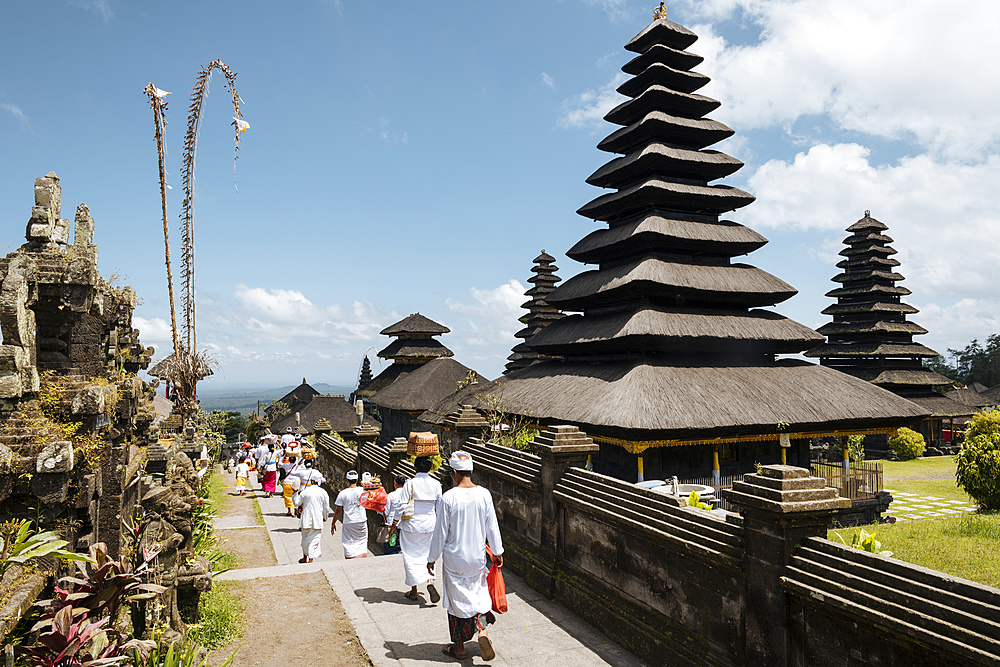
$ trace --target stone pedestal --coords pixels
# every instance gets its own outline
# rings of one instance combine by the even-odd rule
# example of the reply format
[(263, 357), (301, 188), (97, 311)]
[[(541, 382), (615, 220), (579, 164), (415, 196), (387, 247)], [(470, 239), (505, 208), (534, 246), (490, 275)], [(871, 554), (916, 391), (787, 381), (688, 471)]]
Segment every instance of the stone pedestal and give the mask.
[(443, 446), (447, 441), (450, 446), (442, 448), (442, 456), (447, 458), (453, 450), (460, 449), (470, 438), (483, 436), (490, 424), (470, 405), (462, 405), (460, 409), (450, 414), (444, 421), (444, 426), (451, 431), (451, 436), (442, 442)]
[(388, 448), (388, 453), (389, 463), (386, 477), (383, 481), (383, 484), (388, 491), (391, 491), (393, 483), (391, 477), (398, 464), (406, 457), (407, 445), (407, 439), (399, 437), (392, 440)]
[(794, 549), (807, 537), (825, 537), (830, 519), (838, 510), (850, 506), (850, 500), (839, 497), (836, 489), (826, 486), (823, 478), (811, 477), (809, 470), (783, 465), (762, 466), (759, 474), (747, 474), (742, 482), (734, 482), (733, 489), (721, 492), (743, 515), (745, 534), (746, 665), (788, 665), (789, 645), (789, 626), (786, 599), (780, 579), (793, 554)]

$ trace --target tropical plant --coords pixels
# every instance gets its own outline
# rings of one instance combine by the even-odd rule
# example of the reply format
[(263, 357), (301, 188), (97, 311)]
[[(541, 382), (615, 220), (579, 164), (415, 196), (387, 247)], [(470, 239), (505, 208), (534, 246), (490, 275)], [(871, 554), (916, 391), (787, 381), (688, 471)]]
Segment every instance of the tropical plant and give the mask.
[[(860, 528), (852, 534), (850, 546), (854, 548), (878, 555), (889, 557), (893, 555), (893, 552), (882, 550), (882, 543), (877, 540), (875, 532), (869, 533), (865, 530)], [(839, 533), (834, 533), (843, 544), (848, 544)]]
[(529, 411), (513, 404), (505, 396), (505, 383), (495, 381), (482, 392), (476, 395), (479, 410), (487, 423), (482, 439), (508, 447), (523, 450), (528, 450), (533, 439), (538, 435), (538, 431), (530, 427), (528, 419), (524, 415), (529, 414)]
[[(145, 655), (136, 651), (132, 659), (132, 666), (137, 667), (207, 667), (208, 663), (205, 651), (195, 643), (190, 641), (183, 642), (159, 643)], [(242, 644), (219, 666), (227, 667), (231, 664)]]
[(864, 441), (866, 437), (863, 433), (854, 435), (847, 436), (847, 447), (849, 460), (856, 463), (864, 461), (865, 456)]
[(37, 624), (33, 630), (40, 630), (33, 645), (17, 647), (31, 667), (106, 667), (119, 664), (135, 655), (145, 655), (150, 647), (150, 642), (113, 636), (104, 628), (112, 619), (106, 618), (96, 621), (87, 616), (86, 610), (67, 605), (58, 610), (52, 617)]
[(956, 458), (957, 465), (956, 478), (957, 484), (977, 502), (981, 510), (988, 511), (1000, 510), (1000, 411), (992, 410), (974, 415), (967, 424), (966, 437)]
[(699, 509), (708, 510), (712, 510), (711, 506), (705, 503), (700, 501), (700, 495), (697, 491), (692, 491), (687, 500), (687, 505)]
[(917, 458), (923, 454), (925, 447), (925, 442), (924, 438), (920, 433), (908, 428), (903, 427), (898, 429), (896, 435), (892, 436), (888, 438), (888, 444), (890, 449), (895, 452), (900, 460), (911, 460)]
[(53, 531), (31, 532), (32, 521), (28, 520), (10, 520), (0, 524), (0, 537), (2, 544), (0, 551), (0, 578), (11, 564), (24, 564), (33, 559), (47, 556), (72, 561), (90, 561), (88, 556), (68, 551), (62, 548), (69, 543), (61, 538)]

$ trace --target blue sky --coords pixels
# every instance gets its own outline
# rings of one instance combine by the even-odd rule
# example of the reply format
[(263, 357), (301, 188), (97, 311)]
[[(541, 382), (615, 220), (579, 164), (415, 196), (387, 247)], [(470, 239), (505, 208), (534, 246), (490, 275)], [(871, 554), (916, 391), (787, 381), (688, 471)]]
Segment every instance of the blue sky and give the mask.
[[(176, 240), (181, 197), (179, 167), (188, 96), (199, 68), (217, 57), (234, 69), (250, 129), (241, 139), (237, 194), (233, 182), (231, 111), (221, 76), (214, 76), (199, 143), (195, 210), (199, 345), (210, 349), (221, 367), (211, 387), (290, 385), (300, 379), (349, 386), (367, 349), (389, 343), (377, 331), (417, 310), (453, 329), (442, 340), (461, 362), (491, 377), (499, 375), (514, 340), (532, 260), (542, 248), (555, 256), (563, 279), (585, 269), (563, 253), (595, 226), (574, 211), (601, 193), (583, 180), (611, 157), (594, 146), (615, 128), (600, 117), (620, 100), (614, 90), (631, 55), (622, 46), (651, 20), (654, 3), (617, 0), (399, 3), (311, 0), (296, 2), (137, 3), (120, 0), (58, 0), (0, 5), (0, 252), (21, 246), (35, 177), (54, 169), (63, 181), (63, 218), (85, 201), (95, 219), (102, 274), (119, 274), (143, 299), (134, 319), (145, 343), (164, 349), (170, 338), (152, 118), (142, 89), (148, 81), (168, 92), (167, 159), (171, 232)], [(738, 133), (718, 147), (747, 162), (727, 183), (753, 192), (758, 201), (728, 217), (764, 233), (772, 242), (746, 259), (797, 287), (799, 294), (775, 309), (813, 328), (822, 324), (844, 230), (868, 210), (889, 226), (919, 323), (931, 331), (920, 341), (940, 351), (1000, 331), (998, 273), (1000, 96), (992, 45), (1000, 31), (1000, 4), (962, 1), (943, 11), (939, 2), (877, 3), (855, 0), (685, 0), (669, 4), (670, 17), (702, 36), (690, 50), (707, 58), (698, 69), (714, 79), (703, 92), (724, 102), (713, 116)]]

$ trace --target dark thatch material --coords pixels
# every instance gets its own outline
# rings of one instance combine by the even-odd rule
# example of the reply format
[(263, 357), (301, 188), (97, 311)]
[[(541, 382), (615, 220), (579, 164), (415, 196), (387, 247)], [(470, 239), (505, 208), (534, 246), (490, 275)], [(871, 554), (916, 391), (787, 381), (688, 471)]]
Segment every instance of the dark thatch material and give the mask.
[(618, 105), (605, 115), (604, 119), (612, 123), (627, 126), (640, 119), (651, 111), (664, 108), (669, 108), (676, 113), (696, 117), (702, 117), (718, 109), (721, 103), (709, 97), (694, 93), (690, 94), (672, 90), (660, 85), (653, 85), (637, 96)]
[(699, 149), (723, 140), (735, 134), (728, 126), (713, 120), (698, 118), (686, 118), (669, 114), (661, 111), (651, 111), (639, 120), (611, 134), (597, 146), (601, 150), (617, 153), (627, 153), (653, 140), (657, 140), (682, 146)]
[(582, 239), (567, 252), (567, 256), (578, 261), (589, 263), (634, 253), (644, 248), (660, 248), (674, 252), (686, 250), (732, 255), (747, 254), (767, 244), (767, 239), (753, 230), (732, 221), (713, 221), (709, 222), (669, 218), (653, 213), (648, 213), (625, 223), (593, 232)]
[(531, 348), (555, 354), (562, 354), (590, 349), (626, 351), (640, 349), (668, 352), (688, 348), (716, 349), (734, 352), (740, 348), (751, 347), (770, 340), (773, 344), (765, 347), (770, 352), (795, 353), (822, 342), (823, 338), (813, 330), (776, 313), (761, 310), (739, 311), (674, 311), (648, 306), (629, 311), (620, 311), (585, 317), (573, 315), (547, 327), (531, 339)]
[(642, 54), (656, 45), (661, 45), (682, 51), (696, 42), (698, 37), (694, 32), (674, 22), (664, 19), (659, 19), (650, 24), (625, 45), (625, 49), (633, 52)]
[(377, 375), (374, 379), (355, 393), (355, 398), (370, 398), (399, 378), (420, 368), (421, 364), (414, 364), (402, 363), (397, 361), (389, 365)]
[(669, 47), (663, 44), (654, 44), (645, 51), (631, 60), (622, 67), (622, 71), (633, 76), (639, 75), (650, 67), (662, 63), (666, 63), (673, 69), (688, 71), (702, 63), (705, 59), (698, 55)]
[(743, 166), (742, 162), (723, 153), (675, 148), (659, 143), (650, 143), (641, 149), (623, 157), (612, 160), (597, 170), (587, 179), (587, 183), (599, 187), (620, 187), (639, 176), (654, 170), (662, 175), (673, 175), (683, 178), (695, 178), (706, 181), (723, 178), (736, 172)]
[(575, 310), (643, 295), (671, 300), (706, 301), (752, 307), (771, 305), (781, 302), (796, 294), (796, 290), (785, 282), (758, 268), (744, 264), (720, 265), (704, 265), (668, 262), (655, 258), (646, 258), (604, 270), (587, 271), (571, 278), (547, 297), (548, 302), (565, 310)]
[(618, 87), (617, 92), (625, 96), (632, 97), (639, 95), (647, 88), (658, 85), (685, 93), (691, 93), (705, 86), (711, 80), (701, 73), (677, 69), (662, 62), (654, 62)]
[(745, 206), (753, 202), (755, 198), (751, 195), (734, 187), (720, 185), (712, 186), (673, 182), (654, 178), (648, 178), (640, 183), (613, 193), (600, 196), (578, 210), (579, 214), (596, 220), (612, 218), (631, 212), (636, 212), (653, 207), (661, 207), (667, 210), (682, 210), (710, 215), (719, 215)]
[(371, 397), (370, 402), (384, 409), (414, 412), (423, 412), (439, 401), (456, 391), (459, 383), (467, 377), (471, 370), (462, 364), (450, 358), (438, 358), (420, 366), (415, 370), (396, 380), (387, 387)]
[(594, 435), (614, 433), (646, 440), (691, 440), (776, 433), (777, 423), (788, 423), (788, 432), (826, 432), (834, 430), (894, 428), (911, 424), (929, 414), (910, 401), (833, 369), (793, 360), (758, 366), (678, 366), (637, 359), (596, 363), (548, 361), (514, 372), (504, 381), (503, 396), (516, 412), (544, 424), (573, 424)]
[(946, 392), (945, 396), (950, 399), (966, 406), (979, 409), (990, 406), (996, 403), (989, 398), (984, 396), (968, 388), (960, 388)]
[[(300, 415), (301, 427), (309, 434), (314, 433), (315, 423), (321, 419), (326, 419), (330, 424), (334, 432), (345, 433), (351, 432), (357, 425), (357, 418), (354, 406), (346, 401), (344, 396), (330, 396), (321, 395), (313, 397), (307, 404), (296, 410)], [(283, 432), (286, 427), (290, 427), (294, 430), (298, 425), (295, 420), (295, 410), (272, 423), (270, 427), (272, 432), (278, 433)], [(374, 428), (379, 428), (379, 423), (368, 415), (364, 415), (364, 423)]]
[(518, 320), (526, 325), (514, 335), (523, 341), (514, 347), (505, 367), (505, 373), (536, 363), (546, 357), (525, 345), (536, 333), (556, 321), (564, 317), (564, 313), (547, 302), (546, 298), (555, 288), (556, 283), (562, 280), (554, 273), (559, 269), (554, 263), (554, 258), (543, 250), (535, 259), (531, 271), (534, 275), (528, 281), (534, 285), (524, 293), (532, 298), (521, 306), (529, 311)]
[(982, 398), (989, 401), (991, 405), (1000, 405), (1000, 385), (992, 388), (979, 392)]
[(380, 332), (382, 335), (395, 336), (406, 334), (424, 334), (437, 335), (449, 333), (450, 329), (445, 326), (435, 322), (424, 316), (419, 313), (415, 313), (394, 324), (387, 327)]
[(407, 359), (447, 357), (454, 356), (453, 352), (436, 339), (428, 338), (414, 338), (402, 337), (395, 340), (376, 354), (382, 358), (394, 359), (401, 358)]
[(873, 356), (892, 357), (915, 357), (930, 358), (939, 356), (937, 352), (920, 344), (914, 343), (874, 343), (838, 344), (827, 344), (821, 345), (807, 352), (806, 356), (813, 358), (852, 357), (869, 357)]
[(828, 315), (840, 315), (851, 314), (872, 313), (876, 312), (890, 314), (914, 314), (919, 312), (918, 309), (910, 305), (902, 303), (888, 303), (876, 301), (860, 304), (856, 303), (834, 304), (824, 309), (822, 313)]
[(492, 381), (480, 377), (476, 382), (469, 384), (440, 400), (419, 416), (419, 420), (428, 424), (436, 426), (442, 425), (449, 415), (460, 409), (464, 404), (476, 407), (480, 405), (479, 395), (490, 390), (496, 385), (496, 381)]
[(912, 401), (925, 410), (930, 412), (930, 419), (945, 419), (971, 416), (977, 412), (977, 408), (973, 408), (936, 393), (928, 393), (928, 394), (916, 396), (907, 395), (906, 398)]
[[(169, 380), (176, 375), (176, 370), (174, 369), (175, 359), (175, 355), (172, 353), (161, 360), (154, 365), (147, 371), (148, 375), (164, 380)], [(196, 380), (201, 380), (214, 374), (210, 364), (209, 366), (200, 355), (196, 360), (197, 369), (196, 376)]]
[(916, 323), (909, 322), (882, 321), (846, 323), (835, 322), (824, 325), (816, 331), (827, 336), (836, 336), (850, 334), (891, 333), (900, 334), (924, 334), (928, 331)]
[(848, 372), (855, 377), (894, 390), (890, 385), (901, 388), (903, 393), (907, 391), (906, 387), (914, 387), (927, 388), (944, 386), (951, 383), (949, 379), (935, 372), (921, 368), (904, 370), (898, 369), (889, 369), (878, 367), (857, 367), (850, 365), (836, 366), (832, 364), (826, 364), (831, 367)]

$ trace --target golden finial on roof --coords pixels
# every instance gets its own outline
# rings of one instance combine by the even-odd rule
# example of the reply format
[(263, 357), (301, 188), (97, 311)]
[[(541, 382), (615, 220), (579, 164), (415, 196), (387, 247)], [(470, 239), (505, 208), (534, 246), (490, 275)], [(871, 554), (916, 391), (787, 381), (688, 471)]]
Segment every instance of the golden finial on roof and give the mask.
[(658, 7), (654, 9), (654, 20), (661, 19), (667, 19), (667, 9), (664, 2), (661, 1)]

